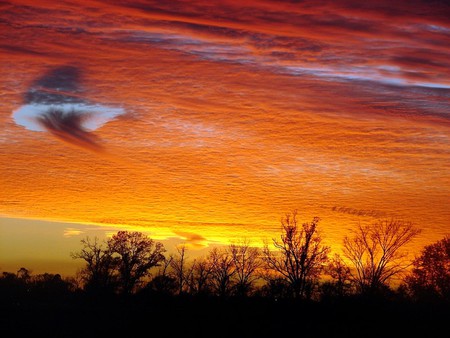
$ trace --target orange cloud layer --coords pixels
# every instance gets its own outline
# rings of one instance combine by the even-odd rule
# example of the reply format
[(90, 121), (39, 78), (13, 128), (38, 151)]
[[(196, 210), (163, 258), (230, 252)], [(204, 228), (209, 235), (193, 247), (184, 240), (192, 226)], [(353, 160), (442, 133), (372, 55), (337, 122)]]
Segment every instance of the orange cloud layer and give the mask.
[[(2, 70), (0, 123), (4, 126), (0, 133), (1, 182), (0, 215), (151, 227), (196, 244), (225, 242), (247, 236), (255, 240), (277, 236), (281, 215), (297, 208), (303, 222), (320, 215), (327, 240), (337, 244), (358, 221), (372, 222), (376, 215), (396, 216), (412, 220), (425, 229), (423, 243), (438, 239), (448, 232), (450, 183), (449, 109), (450, 29), (446, 4), (431, 8), (426, 2), (309, 2), (295, 3), (274, 1), (224, 2), (154, 2), (64, 1), (11, 1), (1, 7), (0, 61)], [(108, 157), (71, 147), (46, 132), (31, 131), (15, 124), (10, 114), (24, 103), (23, 96), (43, 73), (68, 64), (81, 69), (85, 75), (80, 86), (83, 100), (123, 108), (126, 112), (89, 134), (93, 139), (100, 136)]]

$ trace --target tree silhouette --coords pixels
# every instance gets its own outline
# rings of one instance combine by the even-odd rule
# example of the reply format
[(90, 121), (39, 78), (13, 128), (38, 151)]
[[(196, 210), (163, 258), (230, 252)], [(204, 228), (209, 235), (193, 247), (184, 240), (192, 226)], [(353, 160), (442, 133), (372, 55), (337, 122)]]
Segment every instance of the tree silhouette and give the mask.
[(257, 273), (262, 264), (260, 257), (260, 252), (258, 248), (249, 246), (249, 242), (245, 240), (237, 244), (230, 244), (229, 249), (235, 268), (235, 293), (240, 296), (247, 296), (252, 290), (254, 284), (259, 277)]
[(329, 260), (329, 264), (326, 266), (325, 271), (332, 279), (332, 281), (324, 282), (321, 286), (321, 290), (322, 296), (341, 297), (348, 295), (351, 291), (353, 287), (351, 276), (350, 268), (338, 254), (334, 254), (334, 256)]
[(292, 297), (291, 289), (287, 279), (283, 277), (265, 276), (266, 281), (259, 289), (257, 293), (264, 297), (270, 298), (276, 301), (283, 299), (287, 299)]
[(374, 294), (379, 292), (388, 287), (388, 281), (393, 277), (406, 270), (411, 264), (406, 260), (407, 254), (401, 250), (404, 246), (420, 233), (419, 229), (414, 227), (411, 222), (406, 222), (399, 220), (392, 219), (388, 220), (382, 220), (370, 225), (364, 226), (360, 224), (351, 238), (347, 236), (344, 239), (343, 250), (344, 256), (348, 258), (354, 267), (352, 271), (352, 278), (356, 284), (360, 293), (367, 294)]
[(62, 278), (60, 274), (44, 273), (36, 275), (31, 278), (31, 283), (29, 283), (34, 294), (39, 297), (48, 298), (52, 297), (61, 296), (67, 294), (71, 291), (72, 287), (69, 281)]
[(118, 279), (119, 285), (123, 294), (130, 294), (138, 284), (144, 276), (148, 275), (149, 271), (152, 267), (158, 266), (164, 259), (164, 254), (165, 250), (163, 244), (155, 241), (140, 232), (120, 231), (107, 241), (109, 251), (110, 251), (114, 261), (115, 267), (118, 273)]
[(232, 276), (236, 273), (236, 269), (232, 257), (226, 249), (219, 249), (216, 247), (209, 252), (207, 259), (209, 266), (209, 279), (214, 293), (221, 297), (225, 297), (230, 295), (233, 289), (233, 285)]
[(189, 269), (187, 281), (189, 293), (195, 295), (204, 295), (210, 293), (210, 285), (209, 281), (211, 273), (211, 267), (209, 263), (206, 259), (200, 258), (195, 260)]
[(92, 240), (88, 237), (80, 241), (83, 246), (80, 252), (71, 253), (72, 258), (77, 259), (82, 259), (86, 262), (86, 266), (80, 270), (80, 276), (84, 283), (85, 290), (91, 293), (98, 294), (113, 292), (115, 285), (115, 267), (111, 251), (106, 247), (106, 243), (100, 243), (97, 237)]
[(450, 236), (446, 235), (444, 238), (432, 244), (425, 246), (421, 254), (413, 262), (413, 268), (410, 275), (405, 278), (406, 283), (409, 290), (415, 298), (422, 299), (428, 299), (439, 298), (450, 302)]
[(30, 271), (27, 269), (23, 267), (21, 267), (17, 272), (16, 274), (18, 278), (24, 280), (22, 281), (26, 282), (30, 279), (31, 275)]
[(187, 261), (186, 252), (187, 250), (185, 245), (175, 247), (179, 256), (173, 258), (170, 263), (170, 265), (173, 271), (174, 278), (177, 282), (178, 286), (178, 294), (181, 294), (183, 291), (187, 282), (188, 276), (189, 271), (186, 266), (186, 259)]
[(320, 219), (316, 217), (309, 223), (303, 223), (300, 227), (297, 222), (297, 213), (295, 210), (292, 214), (288, 214), (281, 220), (282, 228), (281, 241), (273, 239), (273, 243), (279, 254), (276, 254), (270, 250), (268, 245), (266, 244), (263, 250), (263, 258), (266, 264), (268, 270), (275, 274), (275, 278), (281, 277), (286, 279), (291, 289), (293, 296), (297, 298), (310, 298), (313, 285), (317, 283), (325, 262), (326, 262), (330, 248), (326, 246), (322, 245), (322, 239), (319, 234), (317, 228)]
[(168, 296), (172, 296), (178, 293), (179, 289), (177, 281), (175, 278), (168, 275), (161, 274), (154, 277), (150, 280), (140, 294), (144, 294), (149, 292), (160, 295)]

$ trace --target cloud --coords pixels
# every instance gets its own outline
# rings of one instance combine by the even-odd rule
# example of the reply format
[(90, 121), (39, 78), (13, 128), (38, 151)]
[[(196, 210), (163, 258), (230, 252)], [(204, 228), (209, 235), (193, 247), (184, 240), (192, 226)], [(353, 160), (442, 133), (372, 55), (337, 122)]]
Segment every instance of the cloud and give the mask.
[(36, 121), (54, 136), (63, 141), (73, 144), (95, 151), (102, 151), (103, 147), (99, 144), (97, 136), (92, 134), (83, 127), (83, 123), (92, 114), (86, 114), (80, 113), (74, 110), (67, 112), (61, 109), (55, 108), (49, 108), (46, 112), (36, 117)]
[(65, 228), (64, 231), (63, 236), (66, 237), (66, 238), (80, 235), (84, 233), (84, 231), (79, 229), (73, 228)]
[[(276, 72), (292, 74), (291, 69), (305, 70), (307, 74), (335, 81), (363, 80), (381, 84), (394, 84), (400, 86), (417, 86), (446, 88), (450, 86), (448, 79), (448, 33), (450, 29), (442, 23), (443, 13), (449, 12), (449, 6), (438, 4), (442, 8), (430, 10), (426, 2), (416, 1), (409, 5), (370, 1), (361, 4), (355, 1), (344, 1), (338, 4), (326, 1), (305, 1), (299, 3), (247, 1), (245, 5), (228, 0), (217, 6), (200, 1), (187, 4), (175, 1), (164, 3), (136, 3), (126, 2), (103, 9), (116, 16), (119, 11), (127, 16), (145, 20), (146, 25), (138, 26), (126, 22), (115, 28), (106, 36), (127, 41), (134, 43), (138, 42), (176, 50), (208, 60), (250, 65)], [(396, 72), (385, 72), (379, 67), (398, 67)], [(304, 75), (303, 71), (294, 75)]]
[(59, 140), (96, 152), (103, 152), (104, 148), (99, 137), (92, 132), (117, 116), (126, 113), (122, 108), (109, 107), (98, 104), (94, 104), (84, 99), (82, 95), (83, 91), (80, 84), (81, 80), (81, 73), (79, 68), (72, 66), (62, 66), (50, 70), (35, 80), (24, 95), (24, 105), (13, 112), (13, 117), (16, 123), (31, 131), (43, 131), (48, 132)]
[[(279, 214), (292, 207), (309, 210), (318, 202), (344, 207), (341, 212), (326, 209), (321, 216), (342, 222), (357, 218), (350, 213), (372, 214), (374, 207), (389, 214), (396, 212), (434, 222), (444, 230), (450, 213), (442, 204), (449, 192), (448, 179), (449, 119), (449, 36), (448, 14), (438, 6), (415, 2), (332, 2), (239, 1), (227, 0), (220, 2), (140, 1), (140, 8), (121, 2), (60, 2), (56, 7), (47, 2), (22, 0), (30, 6), (13, 6), (1, 16), (6, 22), (3, 46), (19, 46), (46, 54), (38, 56), (16, 48), (2, 49), (4, 72), (2, 95), (4, 107), (8, 114), (0, 138), (9, 141), (2, 149), (5, 159), (2, 173), (3, 213), (48, 216), (85, 221), (97, 218), (121, 219), (131, 227), (145, 226), (159, 239), (171, 239), (173, 228), (200, 234), (210, 242), (223, 243), (244, 233), (252, 236), (278, 225)], [(121, 166), (111, 166), (84, 160), (67, 162), (65, 157), (54, 157), (50, 149), (60, 146), (60, 139), (44, 148), (35, 137), (55, 137), (40, 121), (49, 109), (80, 113), (79, 126), (99, 145), (113, 144), (120, 155)], [(133, 108), (133, 113), (99, 130), (89, 126), (114, 108), (97, 106), (88, 99), (109, 104), (111, 100)], [(14, 115), (15, 122), (41, 132), (18, 132), (9, 117), (17, 96), (17, 89), (24, 93), (22, 109)], [(42, 66), (66, 64), (74, 60), (78, 63), (43, 71)], [(217, 222), (250, 224), (242, 227), (221, 226)], [(176, 225), (176, 220), (187, 220), (196, 226)], [(147, 221), (127, 223), (137, 215)], [(29, 74), (39, 74), (30, 85)], [(346, 208), (359, 200), (355, 210)], [(114, 118), (106, 115), (105, 123)]]
[(28, 90), (24, 95), (24, 102), (29, 104), (32, 103), (53, 104), (72, 103), (76, 102), (79, 103), (84, 101), (80, 96), (82, 90), (80, 85), (81, 79), (81, 70), (77, 67), (70, 65), (66, 65), (51, 69), (33, 81)]
[(386, 217), (388, 213), (380, 211), (369, 209), (358, 209), (349, 207), (337, 206), (333, 206), (331, 209), (332, 211), (345, 214), (361, 216), (366, 216), (370, 217), (379, 218)]
[(187, 245), (193, 248), (197, 248), (197, 249), (206, 247), (207, 246), (207, 242), (206, 238), (198, 234), (194, 233), (187, 232), (181, 231), (174, 231), (175, 234), (185, 239)]

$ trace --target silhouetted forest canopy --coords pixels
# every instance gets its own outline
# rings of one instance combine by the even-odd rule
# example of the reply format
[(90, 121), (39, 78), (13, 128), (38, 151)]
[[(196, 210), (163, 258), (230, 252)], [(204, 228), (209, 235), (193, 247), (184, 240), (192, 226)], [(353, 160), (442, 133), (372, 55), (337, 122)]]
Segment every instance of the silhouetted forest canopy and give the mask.
[(50, 337), (128, 337), (141, 335), (160, 326), (163, 336), (174, 337), (187, 334), (199, 337), (266, 337), (294, 333), (300, 337), (385, 337), (430, 336), (445, 329), (445, 324), (449, 317), (450, 293), (450, 235), (426, 247), (411, 260), (404, 247), (421, 233), (412, 223), (396, 219), (382, 219), (370, 225), (359, 225), (355, 231), (344, 238), (342, 256), (334, 252), (323, 243), (320, 228), (320, 218), (316, 217), (309, 222), (300, 223), (296, 211), (282, 217), (279, 237), (259, 248), (252, 246), (246, 240), (224, 247), (211, 249), (206, 256), (190, 260), (187, 245), (178, 246), (175, 253), (168, 254), (163, 244), (152, 239), (140, 232), (119, 231), (106, 241), (87, 237), (81, 240), (79, 251), (71, 253), (72, 259), (84, 260), (84, 267), (74, 276), (63, 278), (58, 274), (47, 273), (34, 275), (24, 267), (15, 272), (2, 272), (0, 277), (1, 327), (8, 337), (29, 335), (30, 331)]

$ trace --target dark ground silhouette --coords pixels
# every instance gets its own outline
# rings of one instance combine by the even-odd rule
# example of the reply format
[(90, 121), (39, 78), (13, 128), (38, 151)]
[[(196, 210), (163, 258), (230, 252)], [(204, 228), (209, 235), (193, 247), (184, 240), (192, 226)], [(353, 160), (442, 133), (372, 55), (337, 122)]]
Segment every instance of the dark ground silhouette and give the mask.
[[(28, 337), (33, 336), (54, 338), (127, 337), (240, 337), (285, 337), (362, 338), (439, 337), (448, 332), (448, 320), (450, 316), (450, 301), (448, 286), (448, 252), (450, 241), (447, 237), (425, 248), (424, 253), (414, 261), (410, 282), (393, 289), (388, 285), (374, 283), (376, 287), (350, 291), (345, 286), (345, 274), (337, 274), (344, 279), (337, 282), (307, 283), (304, 293), (297, 293), (285, 279), (274, 279), (267, 283), (247, 289), (238, 288), (244, 284), (235, 283), (233, 288), (215, 288), (217, 281), (230, 283), (229, 265), (220, 270), (210, 270), (210, 279), (216, 271), (226, 278), (202, 280), (203, 287), (199, 287), (201, 268), (206, 264), (196, 263), (199, 270), (180, 270), (185, 265), (181, 255), (168, 261), (163, 258), (161, 246), (138, 233), (121, 233), (110, 240), (109, 245), (128, 243), (130, 238), (139, 246), (119, 245), (126, 260), (112, 256), (110, 251), (103, 251), (97, 242), (84, 241), (83, 258), (98, 264), (88, 264), (81, 276), (85, 279), (69, 278), (63, 279), (61, 275), (48, 273), (33, 275), (25, 268), (18, 269), (17, 273), (3, 272), (0, 276), (0, 337)], [(126, 269), (131, 261), (144, 272), (162, 262), (172, 262), (173, 271), (185, 271), (180, 275), (162, 270), (146, 282), (136, 283), (143, 274), (137, 275), (136, 270)], [(211, 263), (229, 263), (227, 256), (215, 251)], [(185, 290), (179, 280), (192, 283)], [(137, 252), (150, 254), (140, 257), (130, 255)]]
[(255, 297), (222, 299), (214, 297), (172, 296), (151, 295), (111, 296), (102, 298), (89, 296), (83, 293), (72, 293), (55, 295), (32, 295), (28, 297), (3, 297), (1, 305), (0, 327), (3, 337), (142, 337), (282, 337), (287, 335), (293, 337), (436, 337), (446, 333), (449, 314), (448, 303), (420, 303), (403, 300), (370, 299), (359, 297), (350, 297), (338, 300), (309, 301), (277, 300)]

